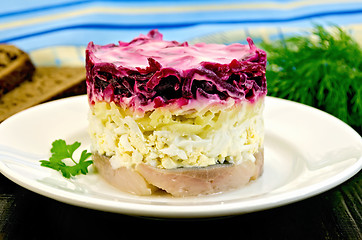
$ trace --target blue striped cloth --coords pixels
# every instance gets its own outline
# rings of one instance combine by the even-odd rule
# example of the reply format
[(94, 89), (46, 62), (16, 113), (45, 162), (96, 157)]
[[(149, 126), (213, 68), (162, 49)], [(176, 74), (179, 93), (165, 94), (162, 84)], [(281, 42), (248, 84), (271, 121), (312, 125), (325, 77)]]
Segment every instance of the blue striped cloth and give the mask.
[(285, 35), (298, 34), (306, 32), (315, 24), (327, 25), (336, 24), (348, 30), (357, 41), (362, 44), (362, 0), (313, 0), (299, 1), (295, 0), (219, 1), (206, 0), (186, 1), (95, 1), (73, 0), (35, 0), (31, 1), (14, 0), (2, 2), (0, 10), (0, 42), (13, 44), (30, 53), (33, 60), (39, 65), (79, 65), (84, 64), (84, 48), (90, 40), (98, 44), (114, 43), (119, 40), (128, 41), (142, 33), (146, 34), (150, 30), (156, 28), (162, 32), (166, 40), (173, 40), (195, 42), (209, 42), (222, 43), (245, 42), (246, 36), (251, 36), (257, 44), (261, 40), (271, 40), (285, 37)]

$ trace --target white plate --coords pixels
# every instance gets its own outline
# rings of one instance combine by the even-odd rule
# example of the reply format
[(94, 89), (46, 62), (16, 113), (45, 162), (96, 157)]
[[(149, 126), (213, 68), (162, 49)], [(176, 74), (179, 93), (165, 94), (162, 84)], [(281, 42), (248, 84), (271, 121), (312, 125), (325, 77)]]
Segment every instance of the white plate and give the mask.
[(330, 189), (343, 182), (358, 172), (362, 167), (362, 140), (358, 133), (341, 121), (326, 113), (298, 103), (270, 97), (266, 97), (265, 120), (265, 167), (263, 176), (241, 189), (224, 193), (207, 196), (180, 198), (165, 196), (135, 196), (121, 192), (106, 183), (91, 169), (87, 176), (78, 176), (70, 180), (63, 178), (61, 174), (53, 170), (40, 166), (39, 159), (49, 159), (51, 144), (55, 139), (64, 139), (69, 143), (79, 140), (82, 144), (81, 149), (90, 148), (90, 141), (87, 134), (87, 122), (88, 104), (86, 96), (79, 96), (42, 104), (19, 113), (0, 124), (0, 171), (7, 177), (21, 186), (43, 195), (66, 203), (89, 208), (126, 214), (154, 217), (211, 217), (247, 213), (284, 205), (310, 197)]

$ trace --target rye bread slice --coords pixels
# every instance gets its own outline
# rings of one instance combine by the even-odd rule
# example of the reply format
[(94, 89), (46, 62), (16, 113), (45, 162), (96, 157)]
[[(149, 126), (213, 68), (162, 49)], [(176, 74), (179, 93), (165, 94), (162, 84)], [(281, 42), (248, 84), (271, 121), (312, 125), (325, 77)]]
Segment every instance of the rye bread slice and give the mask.
[(31, 81), (26, 81), (22, 83), (14, 89), (3, 95), (0, 99), (0, 122), (14, 114), (27, 108), (46, 101), (64, 97), (82, 94), (86, 94), (86, 88), (85, 84), (86, 75), (84, 67), (37, 67)]

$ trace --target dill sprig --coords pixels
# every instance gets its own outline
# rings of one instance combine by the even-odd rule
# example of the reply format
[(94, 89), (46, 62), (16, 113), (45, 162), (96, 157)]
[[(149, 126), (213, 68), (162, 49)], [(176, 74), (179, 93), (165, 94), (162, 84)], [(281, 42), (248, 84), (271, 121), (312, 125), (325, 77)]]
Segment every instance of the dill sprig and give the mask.
[(319, 25), (315, 25), (310, 35), (293, 36), (289, 38), (268, 43), (264, 42), (260, 44), (266, 50), (268, 55), (267, 78), (269, 95), (292, 100), (316, 107), (329, 113), (337, 117), (353, 127), (360, 132), (362, 123), (362, 49), (355, 40), (338, 26), (332, 26), (330, 31)]

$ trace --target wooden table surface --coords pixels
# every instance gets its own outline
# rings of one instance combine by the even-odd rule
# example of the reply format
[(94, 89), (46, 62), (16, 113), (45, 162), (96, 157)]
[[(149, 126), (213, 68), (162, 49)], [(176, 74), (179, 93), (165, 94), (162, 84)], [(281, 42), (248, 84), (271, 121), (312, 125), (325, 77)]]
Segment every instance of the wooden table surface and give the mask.
[(324, 193), (302, 201), (273, 209), (241, 215), (220, 218), (202, 219), (181, 219), (177, 220), (144, 218), (104, 212), (74, 206), (62, 203), (32, 192), (12, 182), (0, 174), (0, 239), (119, 239), (125, 239), (147, 237), (165, 238), (184, 237), (188, 239), (229, 239), (233, 238), (242, 239), (351, 239), (355, 240), (362, 239), (362, 199), (362, 173), (360, 172), (344, 183)]

